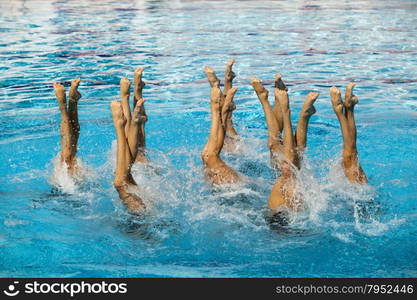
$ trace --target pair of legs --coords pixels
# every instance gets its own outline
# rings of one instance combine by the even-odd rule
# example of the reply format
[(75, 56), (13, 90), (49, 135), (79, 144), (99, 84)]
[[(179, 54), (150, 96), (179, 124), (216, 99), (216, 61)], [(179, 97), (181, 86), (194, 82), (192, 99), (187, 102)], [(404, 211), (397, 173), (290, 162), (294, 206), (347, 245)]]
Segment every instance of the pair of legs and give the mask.
[(334, 86), (330, 88), (330, 96), (333, 109), (339, 121), (341, 128), (343, 139), (343, 168), (346, 176), (350, 182), (362, 184), (368, 182), (367, 178), (362, 168), (359, 163), (358, 154), (356, 145), (357, 135), (356, 125), (354, 115), (354, 107), (358, 102), (358, 97), (353, 94), (353, 89), (356, 84), (352, 82), (347, 85), (345, 93), (345, 98), (343, 102), (342, 101), (340, 90)]
[(77, 172), (77, 160), (76, 155), (80, 131), (80, 127), (78, 117), (78, 102), (81, 97), (81, 95), (78, 90), (80, 80), (79, 78), (72, 81), (69, 93), (69, 103), (67, 104), (65, 87), (57, 82), (53, 84), (55, 93), (61, 114), (61, 122), (60, 126), (61, 138), (60, 140), (61, 144), (61, 148), (60, 159), (61, 163), (65, 163), (68, 171), (71, 176), (75, 176)]
[(252, 78), (251, 83), (260, 101), (263, 108), (268, 129), (268, 144), (271, 154), (272, 165), (281, 171), (281, 175), (273, 187), (269, 197), (268, 206), (274, 213), (286, 207), (298, 211), (300, 204), (296, 201), (294, 192), (295, 182), (295, 170), (300, 168), (300, 162), (307, 143), (307, 132), (309, 119), (316, 111), (313, 105), (320, 94), (313, 92), (309, 93), (305, 101), (300, 113), (295, 135), (293, 133), (287, 88), (281, 78), (281, 75), (277, 75), (275, 79), (275, 87), (274, 91), (275, 99), (275, 104), (273, 109), (268, 100), (268, 92), (258, 78)]
[(210, 68), (206, 68), (206, 71), (211, 85), (212, 85), (210, 94), (211, 116), (211, 125), (209, 138), (207, 143), (203, 149), (201, 155), (205, 169), (205, 174), (208, 179), (215, 184), (229, 184), (236, 183), (239, 179), (239, 175), (232, 169), (219, 157), (225, 141), (225, 137), (227, 133), (227, 125), (231, 117), (233, 111), (236, 107), (233, 101), (234, 95), (238, 89), (232, 87), (228, 89), (225, 97), (219, 87), (220, 81), (218, 80), (214, 80), (215, 76)]
[(131, 112), (129, 100), (130, 96), (130, 81), (126, 78), (122, 78), (120, 82), (120, 92), (121, 102), (116, 100), (111, 102), (111, 109), (114, 126), (117, 138), (117, 158), (114, 185), (122, 202), (126, 205), (129, 212), (133, 214), (139, 214), (145, 210), (145, 206), (141, 198), (136, 194), (137, 190), (137, 185), (131, 173), (131, 167), (135, 161), (141, 162), (146, 161), (144, 150), (145, 144), (145, 135), (144, 128), (147, 118), (144, 107), (144, 100), (142, 97), (142, 90), (144, 86), (142, 79), (143, 68), (139, 68), (135, 70), (134, 79), (134, 91), (133, 112)]
[[(232, 114), (231, 112), (227, 118), (224, 125), (225, 125), (226, 135), (225, 134), (223, 149), (228, 152), (234, 152), (236, 149), (236, 143), (239, 138), (238, 134), (233, 125)], [(226, 65), (224, 81), (224, 89), (222, 95), (221, 102), (227, 94), (229, 90), (233, 88), (233, 80), (236, 76), (232, 69), (235, 60), (231, 59), (227, 61)], [(212, 68), (207, 66), (205, 70), (211, 89), (218, 82), (220, 86), (220, 81)], [(220, 104), (223, 105), (222, 101)]]

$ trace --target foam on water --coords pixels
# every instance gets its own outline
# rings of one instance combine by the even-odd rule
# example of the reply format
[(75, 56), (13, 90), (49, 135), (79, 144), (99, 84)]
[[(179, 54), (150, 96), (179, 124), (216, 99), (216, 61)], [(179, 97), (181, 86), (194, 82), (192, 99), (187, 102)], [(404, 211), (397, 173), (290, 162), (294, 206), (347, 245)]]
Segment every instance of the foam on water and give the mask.
[(97, 176), (93, 170), (84, 164), (82, 163), (81, 159), (77, 157), (76, 160), (77, 169), (74, 176), (70, 175), (68, 171), (68, 166), (65, 161), (61, 161), (59, 152), (56, 157), (52, 161), (53, 171), (49, 179), (49, 183), (61, 192), (69, 194), (76, 194), (80, 192), (80, 188), (87, 183), (97, 177)]
[[(170, 160), (170, 155), (158, 152), (153, 154), (155, 160), (144, 164), (135, 164), (131, 170), (140, 190), (139, 193), (152, 212), (153, 217), (162, 216), (176, 218), (179, 209), (187, 211), (180, 213), (185, 215), (190, 223), (208, 220), (215, 220), (228, 224), (235, 224), (256, 230), (264, 230), (268, 227), (265, 218), (267, 198), (271, 188), (278, 176), (269, 163), (269, 152), (259, 147), (263, 142), (256, 138), (242, 137), (237, 153), (223, 155), (229, 164), (238, 170), (249, 161), (254, 162), (262, 162), (267, 165), (269, 172), (258, 178), (249, 177), (241, 173), (241, 180), (238, 184), (217, 186), (212, 186), (204, 180), (202, 165), (189, 163), (185, 168), (177, 167)], [(362, 215), (368, 206), (373, 206), (376, 195), (376, 191), (369, 185), (353, 185), (348, 182), (341, 167), (340, 154), (335, 159), (329, 160), (327, 165), (312, 165), (306, 155), (303, 161), (301, 170), (297, 172), (296, 192), (300, 197), (303, 209), (299, 212), (290, 212), (290, 227), (307, 229), (312, 227), (319, 228), (327, 228), (330, 214), (344, 214), (348, 211), (353, 211), (355, 230), (362, 234), (371, 235), (383, 234), (384, 230), (397, 223), (390, 219), (386, 223), (376, 220), (375, 211), (370, 211), (366, 216)], [(322, 168), (329, 171), (327, 176), (321, 177), (316, 176), (317, 168)], [(190, 163), (194, 157), (199, 157), (199, 151), (186, 153)], [(114, 168), (115, 146), (114, 140), (111, 156), (112, 168)], [(334, 234), (343, 238), (333, 223)], [(174, 152), (185, 154), (177, 148)], [(200, 190), (196, 194), (196, 186)]]
[[(417, 98), (416, 64), (415, 26), (416, 4), (412, 1), (314, 1), (314, 8), (302, 1), (223, 1), (220, 7), (217, 2), (185, 1), (131, 1), (123, 2), (59, 1), (33, 1), (0, 1), (0, 29), (3, 38), (0, 47), (0, 203), (0, 273), (4, 276), (276, 276), (413, 276), (417, 267), (414, 233), (417, 229), (415, 168), (414, 164), (417, 141), (415, 102)], [(276, 73), (282, 73), (289, 88), (293, 125), (307, 92), (315, 90), (321, 93), (315, 104), (317, 112), (310, 120), (307, 151), (297, 178), (296, 192), (303, 197), (304, 210), (289, 214), (288, 226), (272, 226), (266, 217), (268, 196), (279, 174), (271, 166), (263, 111), (249, 81), (252, 76), (260, 77), (271, 92)], [(134, 165), (132, 172), (149, 211), (140, 219), (127, 213), (113, 185), (116, 152), (114, 130), (108, 103), (119, 95), (119, 81), (123, 75), (132, 79), (134, 67), (144, 66), (146, 108), (149, 120), (146, 126), (149, 163)], [(241, 139), (236, 153), (222, 153), (224, 160), (243, 177), (242, 183), (215, 188), (205, 181), (200, 154), (210, 129), (209, 87), (202, 68), (210, 64), (223, 79), (224, 63), (230, 58), (235, 58), (236, 109), (233, 120)], [(351, 186), (341, 170), (341, 137), (339, 124), (330, 104), (328, 90), (331, 85), (344, 86), (352, 79), (357, 83), (355, 92), (361, 100), (354, 112), (358, 127), (358, 148), (361, 163), (369, 179), (370, 185)], [(58, 159), (60, 115), (51, 83), (59, 80), (67, 85), (74, 77), (81, 77), (79, 111), (81, 130), (78, 155), (83, 176), (71, 179)]]

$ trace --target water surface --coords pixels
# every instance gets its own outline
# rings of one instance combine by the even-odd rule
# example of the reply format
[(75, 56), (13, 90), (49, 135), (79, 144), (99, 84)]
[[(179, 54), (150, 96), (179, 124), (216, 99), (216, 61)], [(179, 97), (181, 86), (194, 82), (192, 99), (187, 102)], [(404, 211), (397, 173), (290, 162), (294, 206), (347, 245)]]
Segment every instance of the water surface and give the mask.
[[(417, 194), (416, 167), (417, 117), (417, 5), (415, 1), (45, 1), (2, 1), (0, 7), (0, 276), (75, 276), (79, 277), (134, 276), (224, 276), (228, 277), (299, 276), (316, 277), (355, 276), (416, 276)], [(271, 90), (275, 73), (282, 73), (289, 86), (294, 125), (305, 95), (312, 90), (320, 92), (309, 131), (307, 156), (300, 178), (306, 199), (306, 211), (295, 215), (287, 229), (271, 229), (264, 217), (267, 198), (276, 177), (270, 166), (263, 112), (249, 83), (250, 76), (258, 76)], [(123, 75), (132, 78), (134, 67), (144, 66), (146, 107), (148, 112), (147, 141), (151, 165), (136, 166), (134, 172), (150, 210), (145, 218), (137, 220), (126, 214), (112, 185), (115, 137), (109, 107), (110, 101), (118, 98), (118, 82)], [(236, 85), (239, 89), (236, 95), (235, 123), (242, 140), (238, 153), (224, 156), (225, 160), (247, 178), (238, 186), (214, 190), (203, 179), (199, 153), (206, 141), (209, 128), (209, 87), (203, 72), (204, 65), (211, 65), (221, 78), (228, 58), (235, 58)], [(79, 112), (81, 130), (79, 155), (90, 178), (77, 186), (54, 169), (54, 161), (59, 149), (59, 113), (51, 84), (54, 80), (66, 83), (77, 76), (82, 78)], [(342, 140), (338, 123), (330, 105), (328, 90), (331, 85), (344, 86), (351, 80), (357, 82), (356, 94), (361, 98), (356, 110), (360, 159), (370, 182), (370, 187), (352, 187), (344, 180), (339, 166)], [(63, 190), (57, 192), (51, 185), (53, 181), (62, 183)]]

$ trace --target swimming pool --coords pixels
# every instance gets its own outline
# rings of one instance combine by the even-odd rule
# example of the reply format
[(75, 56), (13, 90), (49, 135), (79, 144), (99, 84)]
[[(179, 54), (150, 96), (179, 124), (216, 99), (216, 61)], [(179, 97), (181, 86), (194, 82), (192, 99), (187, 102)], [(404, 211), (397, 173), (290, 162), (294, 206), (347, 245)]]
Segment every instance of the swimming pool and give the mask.
[[(345, 277), (417, 276), (417, 194), (416, 167), (417, 129), (417, 4), (413, 1), (205, 1), (0, 1), (0, 125), (0, 276), (119, 277), (129, 276), (208, 277)], [(289, 86), (294, 121), (307, 93), (313, 89), (322, 93), (316, 103), (317, 113), (311, 120), (308, 141), (307, 159), (302, 170), (303, 189), (306, 195), (307, 211), (294, 215), (290, 226), (279, 230), (270, 229), (264, 218), (267, 199), (275, 178), (269, 162), (263, 111), (249, 83), (249, 77), (258, 76), (271, 90), (274, 74), (281, 72)], [(136, 66), (145, 67), (144, 79), (147, 84), (144, 93), (149, 121), (147, 125), (147, 145), (151, 162), (150, 166), (135, 166), (134, 173), (150, 209), (146, 217), (138, 220), (127, 215), (112, 185), (115, 149), (115, 136), (109, 108), (110, 101), (118, 98), (118, 82), (123, 75), (132, 78)], [(247, 178), (241, 185), (214, 190), (203, 180), (200, 153), (209, 132), (209, 87), (203, 71), (204, 65), (212, 65), (221, 77), (228, 58), (235, 58), (236, 109), (233, 120), (243, 140), (237, 154), (223, 156), (227, 162)], [(90, 177), (79, 187), (54, 170), (54, 159), (59, 151), (59, 113), (51, 82), (55, 80), (68, 82), (78, 76), (82, 78), (79, 111), (81, 130), (78, 154)], [(356, 93), (360, 99), (356, 112), (360, 161), (371, 182), (369, 187), (352, 187), (344, 180), (339, 166), (342, 141), (338, 122), (331, 108), (328, 92), (330, 85), (346, 86), (350, 79), (357, 82)], [(62, 191), (52, 189), (52, 180), (62, 184)]]

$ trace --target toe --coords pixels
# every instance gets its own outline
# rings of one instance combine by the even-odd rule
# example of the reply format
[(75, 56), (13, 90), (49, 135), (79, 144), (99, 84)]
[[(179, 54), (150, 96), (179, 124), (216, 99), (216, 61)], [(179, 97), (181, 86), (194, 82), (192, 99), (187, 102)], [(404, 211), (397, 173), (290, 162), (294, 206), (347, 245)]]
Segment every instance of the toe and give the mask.
[(336, 103), (335, 104), (340, 102), (341, 100), (341, 95), (340, 90), (336, 87), (334, 86), (330, 88), (330, 94), (332, 101), (332, 103)]
[(213, 69), (209, 66), (205, 66), (204, 71), (207, 73), (214, 73)]
[(139, 67), (135, 69), (135, 74), (137, 75), (141, 75), (143, 72), (144, 68), (143, 67)]
[(317, 92), (310, 92), (309, 95), (309, 99), (313, 100), (313, 101), (317, 100), (318, 96), (319, 98), (319, 93)]
[(288, 91), (288, 89), (282, 80), (282, 75), (280, 74), (276, 74), (275, 77), (275, 88), (282, 90)]
[(81, 79), (79, 78), (77, 78), (72, 81), (72, 85), (75, 87), (78, 87), (80, 83)]

